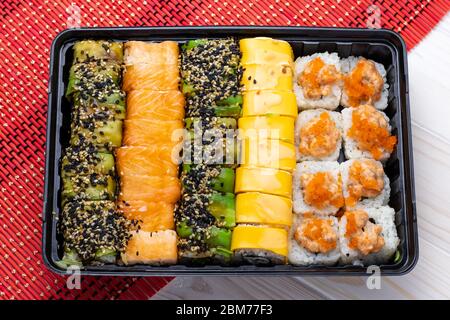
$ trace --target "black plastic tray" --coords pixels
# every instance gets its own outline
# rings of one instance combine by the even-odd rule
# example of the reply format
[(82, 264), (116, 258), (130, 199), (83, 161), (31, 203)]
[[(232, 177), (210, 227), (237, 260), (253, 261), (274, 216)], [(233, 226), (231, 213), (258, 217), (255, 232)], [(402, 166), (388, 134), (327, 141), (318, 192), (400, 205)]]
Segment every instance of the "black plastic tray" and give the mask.
[[(384, 64), (390, 86), (388, 107), (385, 111), (391, 120), (393, 131), (398, 137), (398, 146), (387, 163), (385, 170), (391, 181), (391, 199), (389, 205), (396, 210), (396, 223), (400, 242), (399, 249), (402, 257), (398, 263), (381, 265), (381, 274), (386, 275), (403, 275), (410, 271), (416, 264), (418, 257), (418, 245), (411, 136), (406, 49), (404, 42), (397, 33), (387, 30), (290, 27), (241, 27), (176, 27), (94, 28), (71, 29), (60, 32), (54, 40), (51, 48), (46, 151), (46, 163), (43, 220), (43, 259), (49, 269), (58, 273), (66, 272), (54, 262), (60, 259), (61, 251), (60, 245), (61, 239), (57, 232), (57, 219), (60, 212), (60, 177), (59, 162), (62, 151), (69, 141), (70, 105), (64, 97), (65, 86), (72, 61), (72, 46), (75, 41), (89, 38), (93, 39), (158, 41), (171, 40), (180, 42), (201, 37), (218, 38), (233, 36), (239, 38), (246, 37), (265, 36), (286, 40), (293, 46), (295, 57), (324, 51), (337, 52), (341, 58), (351, 55), (363, 56)], [(249, 265), (226, 267), (210, 265), (202, 267), (194, 267), (181, 265), (154, 267), (142, 265), (128, 266), (105, 265), (84, 267), (80, 273), (87, 275), (144, 276), (191, 275), (326, 275), (366, 275), (366, 268), (353, 266), (336, 266), (332, 267), (318, 266), (299, 267), (290, 265), (279, 265), (267, 267)]]

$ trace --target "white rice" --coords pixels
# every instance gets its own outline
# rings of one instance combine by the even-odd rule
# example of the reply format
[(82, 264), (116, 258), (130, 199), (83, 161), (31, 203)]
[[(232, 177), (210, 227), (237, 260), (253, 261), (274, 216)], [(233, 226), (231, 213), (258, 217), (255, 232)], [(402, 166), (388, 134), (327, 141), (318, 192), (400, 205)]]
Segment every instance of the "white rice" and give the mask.
[[(315, 253), (311, 252), (305, 248), (298, 244), (298, 242), (294, 239), (294, 235), (297, 228), (301, 223), (303, 219), (301, 215), (295, 215), (293, 225), (290, 232), (289, 237), (289, 248), (288, 259), (291, 264), (296, 265), (302, 266), (307, 265), (333, 265), (337, 263), (340, 257), (339, 239), (337, 241), (336, 248), (327, 253)], [(328, 217), (325, 219), (329, 219), (333, 221), (333, 227), (338, 235), (338, 220), (334, 217)]]
[(297, 164), (296, 169), (294, 173), (293, 184), (293, 203), (294, 213), (301, 214), (309, 212), (313, 212), (319, 215), (332, 215), (336, 213), (340, 208), (336, 207), (330, 205), (322, 209), (319, 209), (309, 205), (304, 201), (303, 193), (301, 189), (300, 178), (303, 174), (308, 173), (326, 172), (330, 172), (337, 181), (340, 173), (339, 170), (339, 163), (335, 161), (323, 161), (319, 162), (313, 161), (305, 161)]
[[(302, 161), (308, 160), (317, 161), (336, 161), (338, 158), (340, 153), (342, 140), (343, 131), (342, 122), (342, 117), (340, 113), (323, 109), (317, 109), (313, 110), (308, 110), (300, 112), (297, 118), (295, 126), (295, 138), (296, 154), (297, 162)], [(305, 126), (309, 122), (313, 119), (320, 116), (324, 112), (328, 113), (338, 129), (341, 133), (341, 137), (338, 142), (334, 151), (330, 155), (323, 157), (319, 158), (311, 156), (312, 155), (301, 154), (299, 150), (300, 140), (300, 132), (301, 128)]]
[[(369, 158), (373, 159), (372, 154), (368, 151), (366, 151), (359, 149), (358, 144), (354, 139), (348, 137), (348, 132), (352, 125), (352, 115), (355, 108), (346, 108), (341, 111), (342, 117), (343, 129), (344, 149), (345, 157), (348, 159)], [(388, 130), (391, 134), (392, 129), (389, 123), (389, 119), (384, 112), (378, 111), (385, 119), (388, 125)], [(386, 161), (390, 156), (390, 152), (384, 152), (380, 160), (382, 162)]]
[(395, 224), (395, 211), (391, 208), (387, 206), (382, 206), (375, 208), (365, 208), (364, 210), (367, 212), (368, 216), (374, 220), (376, 224), (382, 226), (382, 230), (381, 235), (384, 239), (385, 243), (384, 247), (379, 251), (365, 256), (357, 250), (351, 249), (348, 246), (348, 238), (345, 237), (347, 220), (345, 216), (342, 217), (339, 222), (339, 237), (341, 254), (340, 263), (346, 265), (350, 264), (357, 265), (377, 265), (389, 262), (389, 261), (396, 251), (400, 241), (397, 235), (397, 232)]
[[(384, 175), (384, 187), (380, 194), (373, 198), (366, 198), (359, 200), (353, 208), (377, 207), (387, 205), (389, 201), (390, 193), (390, 183), (389, 179), (385, 173)], [(340, 169), (343, 186), (342, 191), (343, 189), (343, 194), (345, 199), (347, 199), (349, 195), (348, 187), (349, 179), (349, 171), (352, 164), (359, 159), (351, 159), (340, 164)], [(371, 159), (365, 159), (374, 162), (378, 162), (378, 161)]]
[[(387, 107), (388, 103), (389, 85), (387, 81), (386, 75), (386, 71), (383, 65), (372, 60), (368, 59), (374, 63), (376, 68), (380, 74), (384, 81), (384, 86), (382, 90), (381, 95), (379, 100), (373, 103), (374, 107), (379, 110), (383, 110)], [(346, 74), (350, 73), (354, 68), (361, 57), (350, 56), (346, 59), (341, 59), (341, 68), (343, 73)], [(345, 107), (350, 107), (348, 100), (348, 97), (345, 91), (345, 88), (343, 88), (342, 93), (340, 104)]]
[(325, 52), (323, 53), (316, 53), (312, 55), (297, 58), (295, 62), (294, 79), (294, 92), (296, 96), (298, 106), (300, 110), (308, 109), (321, 108), (332, 110), (337, 108), (341, 99), (342, 87), (342, 82), (340, 81), (333, 85), (331, 92), (328, 96), (323, 97), (320, 99), (309, 99), (304, 96), (302, 87), (298, 85), (297, 80), (298, 76), (303, 72), (308, 63), (319, 56), (326, 64), (330, 64), (335, 66), (337, 71), (341, 73), (341, 66), (340, 59), (336, 53), (331, 53)]

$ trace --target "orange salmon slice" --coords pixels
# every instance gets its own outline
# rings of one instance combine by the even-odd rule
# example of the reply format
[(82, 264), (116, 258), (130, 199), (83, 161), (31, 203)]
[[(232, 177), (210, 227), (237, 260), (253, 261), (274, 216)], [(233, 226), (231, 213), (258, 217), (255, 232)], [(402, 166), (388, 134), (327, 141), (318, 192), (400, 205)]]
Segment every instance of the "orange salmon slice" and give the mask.
[(176, 152), (172, 153), (174, 149), (169, 146), (163, 145), (151, 145), (153, 146), (139, 147), (122, 147), (116, 150), (116, 162), (118, 170), (120, 176), (138, 175), (157, 176), (163, 175), (177, 177), (178, 175), (178, 161)]
[(121, 255), (123, 262), (127, 265), (139, 264), (160, 265), (175, 264), (177, 261), (177, 233), (173, 230), (163, 230), (165, 231), (151, 232), (140, 231), (138, 232), (131, 232), (132, 236), (128, 243), (126, 251)]
[(169, 64), (161, 65), (151, 64), (135, 64), (133, 65), (126, 66), (124, 72), (122, 89), (127, 92), (133, 90), (146, 89), (159, 91), (170, 90), (178, 90), (180, 78), (178, 65)]
[(130, 120), (141, 119), (164, 120), (183, 120), (185, 115), (185, 108), (184, 110), (185, 102), (184, 96), (179, 90), (165, 91), (139, 90), (133, 90), (127, 94), (127, 119)]
[(175, 203), (180, 199), (181, 187), (179, 179), (175, 177), (163, 176), (147, 176), (125, 175), (120, 178), (121, 190), (119, 194), (119, 201), (124, 202), (135, 200), (140, 200), (150, 202), (156, 202), (161, 201), (171, 203)]
[(171, 64), (178, 65), (179, 48), (177, 43), (172, 41), (166, 41), (158, 43), (152, 42), (133, 41), (129, 41), (124, 44), (124, 60), (126, 65), (138, 64), (142, 63), (151, 64)]
[(140, 120), (124, 120), (125, 127), (123, 140), (123, 144), (129, 146), (140, 146), (163, 145), (173, 147), (183, 140), (183, 122), (180, 120), (161, 121), (155, 120), (142, 119)]
[(140, 231), (152, 232), (160, 230), (165, 230), (174, 229), (174, 204), (163, 202), (151, 202), (139, 200), (132, 200), (124, 202), (119, 202), (118, 206), (128, 220), (139, 220)]

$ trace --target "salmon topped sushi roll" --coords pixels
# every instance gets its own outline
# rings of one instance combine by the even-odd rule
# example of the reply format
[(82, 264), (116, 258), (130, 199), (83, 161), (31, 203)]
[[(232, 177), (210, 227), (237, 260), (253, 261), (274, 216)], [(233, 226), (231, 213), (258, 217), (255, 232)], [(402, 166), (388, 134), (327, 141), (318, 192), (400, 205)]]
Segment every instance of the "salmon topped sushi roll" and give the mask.
[(310, 56), (300, 57), (295, 61), (295, 74), (294, 89), (296, 96), (299, 109), (305, 109), (322, 108), (332, 110), (337, 108), (340, 101), (342, 89), (342, 80), (340, 59), (336, 53), (326, 53), (317, 53)]
[(133, 90), (146, 89), (159, 91), (170, 90), (178, 90), (180, 79), (178, 65), (167, 65), (145, 64), (135, 64), (127, 66), (124, 71), (122, 89), (127, 92)]
[(289, 262), (295, 265), (309, 265), (314, 264), (329, 265), (333, 265), (338, 262), (340, 257), (339, 242), (338, 220), (334, 217), (317, 216), (311, 213), (305, 213), (304, 215), (295, 215), (293, 227), (291, 231), (289, 243)]
[(389, 123), (389, 118), (381, 111), (370, 105), (363, 105), (356, 108), (347, 108), (342, 111), (343, 123), (345, 155), (347, 159), (364, 158), (372, 158), (383, 162), (387, 160), (394, 149), (397, 142), (397, 137), (391, 134), (391, 127)]
[(151, 232), (162, 230), (174, 229), (174, 209), (175, 205), (172, 203), (164, 202), (156, 200), (155, 202), (140, 200), (130, 200), (126, 201), (118, 202), (118, 208), (128, 220), (135, 220), (137, 225), (139, 225), (139, 230)]
[(303, 214), (309, 212), (313, 212), (320, 215), (332, 215), (338, 212), (339, 209), (344, 206), (344, 200), (342, 192), (342, 185), (338, 162), (326, 161), (319, 162), (311, 161), (305, 161), (298, 164), (295, 171), (293, 182), (294, 212), (298, 214)]
[(180, 199), (181, 187), (180, 182), (176, 177), (162, 176), (142, 176), (129, 175), (121, 177), (120, 182), (121, 190), (119, 194), (119, 201), (139, 200), (152, 202), (163, 201), (170, 203), (175, 203)]
[(157, 91), (142, 89), (144, 90), (133, 90), (128, 93), (127, 98), (127, 120), (134, 120), (147, 119), (154, 120), (183, 120), (185, 115), (184, 107), (185, 103), (184, 95), (179, 90)]
[(125, 65), (145, 64), (164, 65), (178, 65), (179, 48), (177, 43), (172, 41), (164, 41), (159, 43), (138, 41), (129, 41), (124, 44), (124, 61)]
[(306, 110), (300, 113), (297, 119), (295, 127), (295, 141), (297, 156), (297, 161), (311, 160), (318, 161), (336, 161), (340, 155), (342, 136), (342, 118), (340, 113), (323, 109), (316, 109), (312, 110)]
[(386, 71), (383, 65), (372, 60), (361, 57), (354, 57), (352, 56), (342, 61), (342, 68), (344, 73), (343, 82), (343, 91), (341, 101), (341, 105), (348, 107), (358, 107), (362, 105), (369, 104), (373, 105), (376, 109), (383, 110), (387, 107), (388, 101), (388, 92), (389, 86), (386, 77)]
[(172, 148), (182, 141), (183, 136), (181, 132), (184, 126), (182, 121), (176, 120), (169, 120), (163, 121), (143, 119), (137, 120), (125, 120), (124, 122), (125, 126), (123, 144), (129, 146), (139, 146), (164, 145), (172, 147)]

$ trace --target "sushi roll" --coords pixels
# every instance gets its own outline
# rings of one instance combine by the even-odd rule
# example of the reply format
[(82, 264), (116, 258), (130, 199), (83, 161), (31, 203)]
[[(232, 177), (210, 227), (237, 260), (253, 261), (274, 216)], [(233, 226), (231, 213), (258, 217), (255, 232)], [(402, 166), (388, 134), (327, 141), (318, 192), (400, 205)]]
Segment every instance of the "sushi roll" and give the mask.
[(145, 176), (160, 176), (162, 175), (176, 177), (178, 176), (178, 159), (172, 154), (173, 150), (170, 146), (160, 145), (150, 145), (148, 146), (126, 146), (116, 149), (117, 168), (120, 168), (119, 176), (128, 176), (132, 175)]
[(289, 199), (284, 197), (257, 192), (247, 192), (236, 195), (236, 223), (241, 224), (259, 224), (276, 226), (281, 227), (290, 227), (292, 224), (292, 201)]
[(282, 196), (291, 199), (292, 195), (292, 175), (286, 171), (269, 168), (247, 167), (240, 167), (236, 169), (236, 174), (235, 193), (254, 192), (258, 192)]
[(253, 65), (245, 65), (241, 82), (243, 93), (250, 91), (267, 90), (286, 91), (291, 92), (293, 89), (293, 72), (291, 66), (273, 65), (269, 64), (261, 65), (251, 64)]
[(138, 119), (134, 120), (125, 120), (124, 123), (125, 128), (124, 133), (123, 144), (127, 146), (143, 146), (162, 145), (169, 146), (173, 148), (182, 141), (183, 136), (180, 134), (183, 130), (183, 122), (179, 120), (168, 120), (162, 121), (150, 119)]
[(288, 258), (290, 263), (294, 265), (304, 266), (311, 265), (335, 265), (340, 258), (338, 220), (334, 217), (326, 216), (317, 216), (311, 213), (307, 213), (302, 215), (295, 215), (293, 227), (291, 229), (289, 243), (289, 254)]
[(66, 204), (61, 214), (61, 218), (59, 224), (59, 228), (64, 240), (64, 256), (61, 263), (67, 266), (73, 264), (83, 265), (101, 263), (115, 263), (118, 254), (125, 251), (130, 235), (130, 231), (134, 226), (134, 222), (126, 219), (116, 209), (115, 203), (111, 201), (74, 201)]
[(175, 203), (180, 199), (181, 186), (177, 177), (172, 177), (163, 175), (159, 176), (148, 176), (124, 175), (120, 179), (120, 186), (119, 201), (123, 201), (127, 202), (133, 200), (139, 200), (152, 202), (155, 201), (162, 201), (170, 203)]
[(279, 169), (291, 172), (295, 169), (296, 164), (295, 157), (295, 146), (290, 143), (278, 140), (271, 140), (267, 139), (263, 140), (253, 140), (249, 138), (242, 141), (241, 142), (239, 151), (240, 165), (244, 167), (255, 167)]
[(242, 117), (259, 116), (274, 116), (272, 115), (282, 116), (297, 117), (297, 110), (296, 99), (294, 93), (289, 91), (261, 90), (256, 91), (250, 91), (243, 95)]
[(340, 103), (345, 107), (357, 107), (368, 104), (372, 105), (379, 110), (383, 110), (387, 107), (388, 101), (388, 94), (389, 85), (386, 78), (386, 71), (383, 65), (372, 60), (361, 57), (356, 57), (352, 56), (342, 61), (342, 70), (344, 74), (343, 81), (343, 88), (341, 101)]
[(276, 228), (263, 225), (252, 225), (242, 224), (234, 228), (233, 235), (231, 246), (231, 249), (234, 254), (234, 259), (238, 264), (247, 263), (257, 265), (264, 265), (285, 264), (287, 259), (288, 251), (288, 232), (283, 228)]
[(186, 97), (186, 113), (188, 117), (199, 117), (203, 118), (215, 116), (218, 117), (231, 117), (238, 118), (241, 112), (242, 98), (239, 85), (242, 74), (242, 69), (240, 65), (240, 54), (238, 42), (234, 39), (231, 38), (227, 39), (204, 39), (190, 40), (182, 46), (181, 60), (182, 90)]
[(184, 164), (181, 176), (181, 181), (183, 189), (183, 192), (207, 194), (214, 192), (229, 193), (234, 193), (235, 173), (233, 169), (216, 165), (196, 164), (194, 165)]
[(179, 50), (177, 42), (171, 41), (164, 41), (159, 43), (138, 41), (129, 41), (124, 44), (124, 65), (149, 64), (158, 65), (162, 66), (167, 65), (178, 65)]
[(239, 132), (239, 136), (241, 140), (249, 138), (252, 139), (275, 139), (285, 141), (292, 144), (294, 143), (294, 124), (295, 120), (291, 117), (279, 116), (267, 116), (265, 117), (246, 117), (240, 118), (238, 122)]
[(135, 64), (126, 66), (123, 75), (123, 83), (122, 88), (125, 92), (129, 92), (133, 90), (139, 90), (143, 89), (156, 91), (173, 90), (178, 90), (180, 79), (178, 65), (166, 65), (144, 64)]
[(383, 162), (387, 160), (390, 156), (395, 147), (397, 140), (396, 136), (391, 135), (391, 127), (389, 123), (389, 118), (381, 111), (376, 110), (373, 106), (367, 105), (363, 105), (356, 108), (347, 108), (342, 110), (343, 124), (343, 134), (345, 155), (347, 159), (366, 158), (372, 158)]
[(309, 161), (298, 163), (295, 171), (293, 181), (293, 189), (294, 213), (301, 214), (312, 212), (321, 215), (332, 215), (338, 212), (339, 209), (344, 206), (344, 200), (342, 192), (342, 185), (338, 162), (324, 161), (321, 162)]
[(155, 198), (155, 202), (140, 200), (118, 201), (117, 205), (119, 209), (127, 219), (136, 221), (140, 231), (153, 232), (160, 230), (167, 230), (174, 229), (174, 210), (175, 204), (156, 200)]
[(75, 120), (71, 125), (71, 135), (70, 142), (71, 146), (78, 147), (89, 145), (91, 145), (102, 151), (111, 151), (115, 148), (120, 147), (122, 143), (122, 128), (123, 120), (110, 119), (112, 120), (83, 120), (79, 121)]
[(98, 120), (109, 120), (113, 119), (120, 120), (124, 120), (126, 112), (125, 107), (125, 93), (119, 90), (113, 90), (109, 92), (104, 92), (97, 97), (93, 97), (81, 92), (77, 92), (73, 94), (73, 99), (74, 103), (73, 108), (73, 118), (77, 121), (84, 120), (88, 121), (93, 119)]
[(74, 200), (115, 200), (116, 184), (114, 177), (107, 175), (103, 175), (95, 173), (84, 175), (63, 176), (63, 183), (61, 195), (63, 203)]
[(252, 38), (241, 39), (239, 42), (242, 54), (241, 63), (242, 65), (263, 64), (279, 65), (292, 67), (294, 56), (293, 51), (290, 45), (287, 41), (279, 40), (266, 37), (256, 37)]
[(177, 233), (173, 230), (164, 230), (153, 232), (139, 231), (135, 231), (131, 232), (131, 237), (125, 250), (121, 255), (122, 262), (126, 265), (144, 264), (149, 265), (156, 265), (154, 266), (176, 264), (177, 260)]
[(307, 160), (314, 161), (337, 161), (340, 154), (342, 138), (342, 118), (340, 113), (323, 109), (316, 109), (312, 110), (306, 110), (300, 113), (296, 121), (295, 128), (295, 141), (297, 161), (303, 161)]
[(377, 207), (387, 205), (389, 201), (390, 189), (390, 183), (389, 179), (385, 173), (381, 163), (372, 159), (351, 159), (340, 164), (340, 169), (343, 185), (343, 195), (345, 199), (345, 206), (347, 210), (353, 207)]
[(185, 102), (184, 95), (178, 90), (163, 91), (143, 90), (133, 90), (127, 93), (127, 120), (134, 120), (147, 119), (167, 121), (168, 120), (183, 120), (185, 115), (184, 106)]
[(65, 150), (61, 163), (61, 173), (62, 177), (80, 175), (94, 173), (101, 175), (109, 175), (113, 176), (115, 173), (115, 167), (114, 156), (110, 153), (99, 152), (93, 148), (89, 149), (69, 147)]
[(326, 53), (317, 53), (309, 56), (299, 57), (295, 62), (294, 89), (298, 106), (300, 110), (320, 108), (332, 110), (336, 109), (339, 105), (342, 91), (342, 80), (340, 59), (336, 53)]
[(339, 221), (339, 236), (341, 255), (341, 264), (367, 265), (380, 264), (388, 263), (395, 253), (399, 244), (399, 240), (395, 225), (395, 211), (391, 208), (387, 206), (361, 209), (350, 211), (346, 211)]
[(101, 40), (83, 40), (75, 43), (73, 48), (74, 56), (74, 64), (93, 61), (102, 60), (106, 60), (115, 62), (119, 64), (123, 62), (123, 44), (120, 42), (116, 42)]

